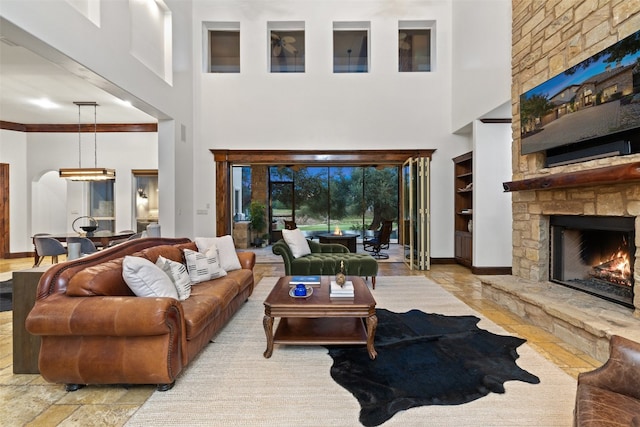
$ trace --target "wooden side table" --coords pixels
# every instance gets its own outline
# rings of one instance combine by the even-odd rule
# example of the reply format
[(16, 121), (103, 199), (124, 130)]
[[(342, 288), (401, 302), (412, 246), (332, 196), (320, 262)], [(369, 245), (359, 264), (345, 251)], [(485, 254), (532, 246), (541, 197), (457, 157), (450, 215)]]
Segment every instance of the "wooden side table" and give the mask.
[(40, 278), (50, 266), (44, 266), (13, 272), (13, 373), (18, 374), (39, 374), (38, 361), (41, 338), (30, 334), (25, 327), (25, 320), (35, 303), (37, 286)]

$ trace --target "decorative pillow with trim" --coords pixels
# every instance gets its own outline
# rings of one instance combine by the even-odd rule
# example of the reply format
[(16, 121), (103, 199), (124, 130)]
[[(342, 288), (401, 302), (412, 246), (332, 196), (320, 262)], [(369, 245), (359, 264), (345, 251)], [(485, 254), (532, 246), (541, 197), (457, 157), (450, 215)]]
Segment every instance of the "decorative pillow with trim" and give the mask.
[(156, 264), (170, 277), (176, 288), (180, 302), (185, 300), (191, 295), (191, 282), (185, 265), (181, 263), (171, 260), (159, 255)]
[(195, 240), (199, 252), (206, 254), (208, 251), (216, 249), (220, 267), (226, 271), (231, 271), (238, 270), (242, 268), (236, 252), (235, 244), (231, 235), (225, 235), (225, 236), (206, 238), (208, 237), (196, 237)]
[(122, 275), (124, 280), (136, 296), (143, 297), (170, 297), (175, 299), (179, 299), (176, 288), (170, 277), (159, 267), (150, 261), (144, 258), (133, 256), (125, 256), (122, 265)]
[(187, 249), (184, 249), (184, 253), (186, 262), (186, 266), (192, 285), (221, 277), (226, 276), (226, 271), (221, 268), (219, 264), (217, 255), (210, 254), (208, 255)]
[(309, 246), (308, 242), (301, 230), (296, 228), (297, 229), (289, 230), (283, 229), (282, 232), (283, 238), (289, 247), (291, 251), (294, 258), (298, 258), (306, 255), (311, 254), (311, 250)]

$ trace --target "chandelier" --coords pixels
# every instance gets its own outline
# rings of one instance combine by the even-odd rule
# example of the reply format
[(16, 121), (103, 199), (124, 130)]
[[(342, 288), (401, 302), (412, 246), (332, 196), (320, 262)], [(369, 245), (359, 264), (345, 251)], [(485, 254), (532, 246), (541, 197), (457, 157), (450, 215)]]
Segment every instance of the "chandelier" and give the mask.
[[(73, 181), (97, 181), (115, 179), (115, 169), (99, 168), (97, 166), (97, 108), (98, 104), (95, 102), (74, 102), (74, 104), (78, 106), (78, 143), (79, 163), (78, 168), (60, 168), (59, 172), (59, 176)], [(94, 106), (94, 168), (83, 168), (81, 160), (81, 106)]]

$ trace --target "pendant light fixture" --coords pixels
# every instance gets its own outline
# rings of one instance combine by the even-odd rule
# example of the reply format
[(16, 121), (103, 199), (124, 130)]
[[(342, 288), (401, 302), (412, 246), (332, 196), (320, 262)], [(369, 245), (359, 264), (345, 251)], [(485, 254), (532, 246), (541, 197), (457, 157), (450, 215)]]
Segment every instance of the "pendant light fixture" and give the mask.
[[(78, 168), (61, 168), (59, 171), (59, 176), (73, 181), (97, 181), (115, 179), (115, 169), (99, 168), (97, 166), (97, 108), (98, 104), (95, 102), (74, 102), (74, 104), (78, 106), (78, 143), (79, 163)], [(81, 108), (84, 106), (94, 106), (94, 168), (83, 168), (81, 160)]]

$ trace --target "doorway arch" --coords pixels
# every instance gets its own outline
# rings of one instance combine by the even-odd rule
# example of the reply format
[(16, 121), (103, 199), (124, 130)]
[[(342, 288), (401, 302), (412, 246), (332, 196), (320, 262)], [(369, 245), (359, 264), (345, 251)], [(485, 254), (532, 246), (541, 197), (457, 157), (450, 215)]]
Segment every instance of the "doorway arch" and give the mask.
[(33, 179), (31, 187), (31, 234), (44, 232), (54, 234), (67, 233), (67, 220), (66, 216), (67, 208), (67, 184), (66, 180), (60, 178), (57, 170), (50, 170)]

